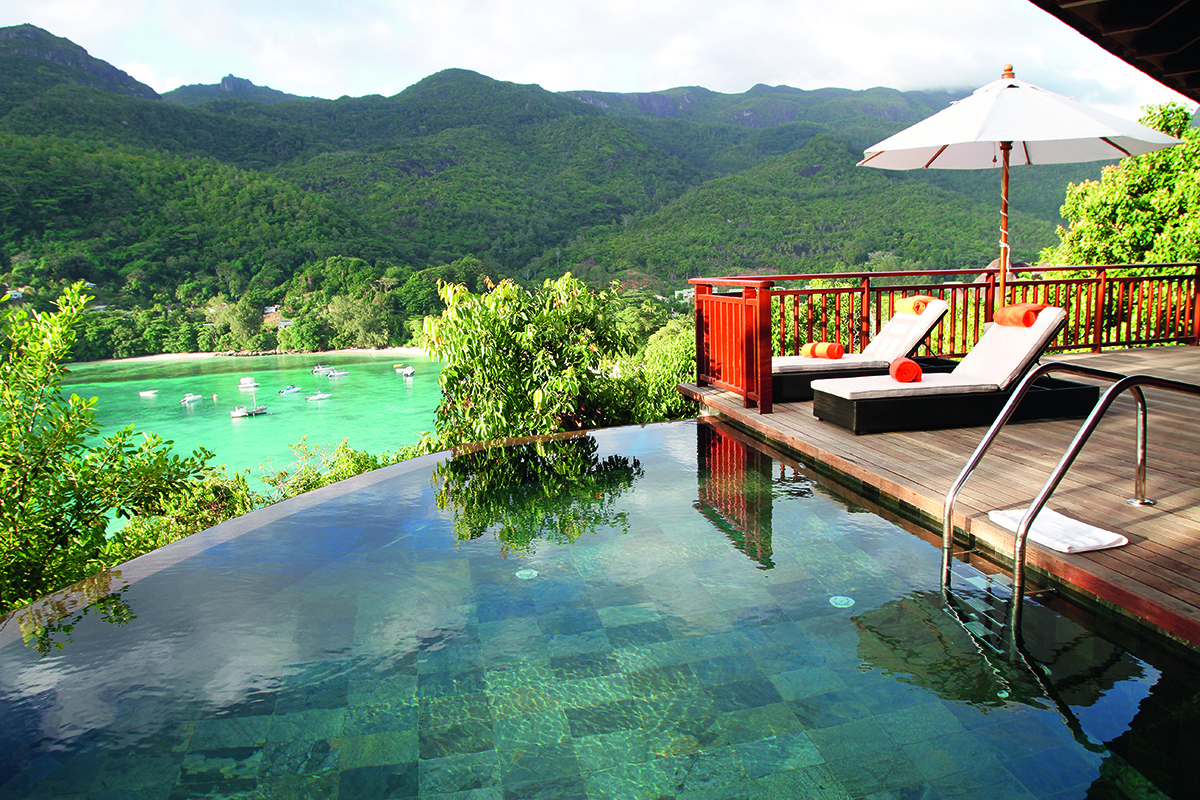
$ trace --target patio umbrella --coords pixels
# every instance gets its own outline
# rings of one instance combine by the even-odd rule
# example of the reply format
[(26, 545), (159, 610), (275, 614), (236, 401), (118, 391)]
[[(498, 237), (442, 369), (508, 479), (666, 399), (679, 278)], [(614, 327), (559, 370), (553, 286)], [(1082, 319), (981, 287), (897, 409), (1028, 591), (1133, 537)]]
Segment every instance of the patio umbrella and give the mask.
[(1000, 302), (1005, 303), (1005, 280), (1010, 264), (1008, 237), (1008, 200), (1010, 153), (1018, 164), (1046, 164), (1083, 162), (1139, 155), (1180, 143), (1179, 139), (1085, 105), (1073, 99), (1015, 79), (1012, 65), (1006, 65), (1002, 77), (936, 114), (867, 149), (858, 165), (892, 169), (942, 168), (947, 169), (977, 169), (1001, 167)]

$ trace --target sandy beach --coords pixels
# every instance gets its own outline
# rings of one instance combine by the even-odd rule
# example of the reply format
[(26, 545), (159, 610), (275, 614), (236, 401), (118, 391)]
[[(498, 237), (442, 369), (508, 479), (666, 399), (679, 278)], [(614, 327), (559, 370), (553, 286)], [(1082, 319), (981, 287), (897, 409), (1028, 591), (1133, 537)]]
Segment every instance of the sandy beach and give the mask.
[[(241, 353), (219, 352), (205, 352), (201, 353), (170, 353), (120, 359), (107, 359), (88, 362), (73, 362), (98, 364), (105, 363), (132, 363), (162, 361), (195, 360), (209, 358), (233, 358), (244, 357)], [(309, 353), (295, 353), (291, 355), (307, 355), (319, 360), (328, 356), (365, 353), (403, 357), (426, 356), (425, 350), (415, 347), (392, 347), (376, 349), (347, 349), (324, 351)], [(270, 355), (272, 354), (246, 353), (245, 355)]]

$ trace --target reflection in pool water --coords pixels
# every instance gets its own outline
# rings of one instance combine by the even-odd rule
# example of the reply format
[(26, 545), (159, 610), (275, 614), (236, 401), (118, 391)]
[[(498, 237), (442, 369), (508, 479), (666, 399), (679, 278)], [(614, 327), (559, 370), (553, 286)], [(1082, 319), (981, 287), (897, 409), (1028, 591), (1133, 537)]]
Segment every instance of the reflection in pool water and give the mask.
[[(247, 797), (398, 798), (1137, 797), (1185, 796), (1191, 789), (1188, 755), (1195, 736), (1196, 672), (1168, 652), (1106, 640), (1077, 610), (1030, 607), (1025, 642), (1041, 676), (1030, 675), (972, 636), (939, 603), (937, 548), (834, 492), (794, 462), (769, 455), (717, 423), (687, 422), (611, 431), (507, 451), (483, 450), (452, 461), (426, 458), (371, 473), (228, 523), (121, 567), (122, 596), (134, 616), (118, 627), (79, 613), (63, 649), (25, 647), (8, 619), (0, 646), (0, 797), (121, 798)], [(963, 565), (960, 583), (985, 588), (998, 580)]]

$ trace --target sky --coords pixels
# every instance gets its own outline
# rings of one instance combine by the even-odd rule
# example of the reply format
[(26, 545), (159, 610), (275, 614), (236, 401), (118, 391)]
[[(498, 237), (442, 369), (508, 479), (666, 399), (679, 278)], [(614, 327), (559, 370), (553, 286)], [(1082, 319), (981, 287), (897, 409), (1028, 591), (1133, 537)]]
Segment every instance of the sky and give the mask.
[(563, 0), (6, 0), (0, 6), (0, 26), (31, 23), (68, 39), (162, 93), (185, 84), (215, 84), (227, 73), (295, 95), (330, 98), (376, 94), (389, 96), (442, 69), (467, 68), (500, 80), (539, 85), (548, 90), (651, 91), (699, 85), (718, 92), (741, 93), (760, 83), (812, 90), (825, 87), (971, 90), (999, 77), (1004, 64), (1013, 63), (1017, 77), (1132, 119), (1144, 105), (1172, 100), (1196, 105), (1134, 69), (1025, 0), (666, 0), (606, 0), (589, 4)]

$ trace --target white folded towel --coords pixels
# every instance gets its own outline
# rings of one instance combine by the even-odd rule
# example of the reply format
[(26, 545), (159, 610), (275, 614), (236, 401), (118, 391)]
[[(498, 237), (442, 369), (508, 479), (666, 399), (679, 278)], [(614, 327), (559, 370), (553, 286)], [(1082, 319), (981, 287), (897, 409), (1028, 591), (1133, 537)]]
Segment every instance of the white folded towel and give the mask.
[[(1029, 539), (1042, 545), (1066, 553), (1076, 553), (1122, 546), (1129, 542), (1125, 536), (1072, 519), (1048, 508), (1043, 508), (1034, 520), (1029, 533)], [(995, 523), (1015, 533), (1028, 509), (989, 510), (988, 516)]]

